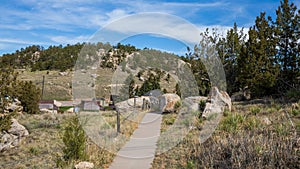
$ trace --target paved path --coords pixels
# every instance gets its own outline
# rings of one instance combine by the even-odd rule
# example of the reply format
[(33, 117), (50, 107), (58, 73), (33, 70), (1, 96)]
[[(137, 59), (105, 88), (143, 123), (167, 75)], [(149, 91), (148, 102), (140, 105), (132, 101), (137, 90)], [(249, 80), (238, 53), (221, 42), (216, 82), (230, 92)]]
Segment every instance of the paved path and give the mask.
[(130, 139), (121, 149), (118, 153), (113, 162), (109, 168), (112, 169), (147, 169), (151, 168), (151, 164), (154, 158), (155, 154), (156, 147), (156, 143), (160, 134), (160, 129), (162, 117), (161, 113), (157, 112), (151, 112), (146, 114), (136, 130), (134, 132)]

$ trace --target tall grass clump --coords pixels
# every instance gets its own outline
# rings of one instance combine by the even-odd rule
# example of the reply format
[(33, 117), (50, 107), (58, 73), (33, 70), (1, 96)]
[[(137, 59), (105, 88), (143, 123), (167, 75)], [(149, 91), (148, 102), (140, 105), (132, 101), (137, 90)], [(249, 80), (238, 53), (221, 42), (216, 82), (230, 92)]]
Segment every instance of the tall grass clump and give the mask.
[(242, 126), (243, 121), (244, 123), (245, 117), (243, 115), (236, 113), (231, 113), (229, 112), (225, 118), (224, 116), (224, 118), (221, 122), (220, 127), (219, 125), (220, 130), (222, 130), (226, 132), (233, 133), (237, 132)]

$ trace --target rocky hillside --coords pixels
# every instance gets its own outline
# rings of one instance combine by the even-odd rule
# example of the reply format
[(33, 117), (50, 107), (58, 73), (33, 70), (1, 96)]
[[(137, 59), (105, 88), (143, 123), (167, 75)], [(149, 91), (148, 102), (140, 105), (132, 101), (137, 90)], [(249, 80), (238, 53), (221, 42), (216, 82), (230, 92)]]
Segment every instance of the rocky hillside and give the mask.
[[(111, 93), (112, 85), (113, 81), (112, 80), (116, 73), (117, 72), (114, 71), (124, 69), (122, 64), (128, 62), (128, 58), (132, 58), (136, 54), (143, 53), (147, 53), (147, 57), (152, 56), (156, 58), (163, 58), (163, 56), (167, 55), (171, 57), (178, 57), (178, 56), (154, 50), (140, 51), (136, 51), (137, 49), (131, 46), (118, 45), (118, 47), (113, 49), (106, 50), (102, 48), (97, 51), (97, 56), (102, 58), (97, 69), (91, 68), (95, 72), (90, 73), (88, 69), (84, 69), (74, 68), (79, 71), (80, 71), (84, 78), (89, 77), (94, 81), (85, 86), (91, 89), (95, 87), (96, 97), (102, 97), (109, 98)], [(74, 73), (73, 69), (64, 71), (58, 70), (47, 70), (31, 71), (27, 69), (15, 69), (19, 74), (18, 79), (24, 81), (31, 81), (35, 84), (41, 89), (43, 85), (43, 76), (44, 78), (44, 92), (43, 99), (46, 100), (56, 99), (57, 100), (68, 100), (72, 99), (72, 77)], [(141, 64), (143, 69), (135, 70), (131, 67), (127, 67), (125, 71), (131, 71), (134, 76), (134, 80), (133, 78), (135, 84), (134, 88), (141, 88), (144, 82), (148, 80), (151, 75), (157, 76), (159, 80), (160, 87), (162, 91), (167, 92), (175, 93), (175, 89), (177, 82), (178, 77), (174, 73), (172, 73), (155, 68), (148, 67), (143, 67), (144, 62), (139, 64)], [(119, 85), (123, 85), (121, 81)]]

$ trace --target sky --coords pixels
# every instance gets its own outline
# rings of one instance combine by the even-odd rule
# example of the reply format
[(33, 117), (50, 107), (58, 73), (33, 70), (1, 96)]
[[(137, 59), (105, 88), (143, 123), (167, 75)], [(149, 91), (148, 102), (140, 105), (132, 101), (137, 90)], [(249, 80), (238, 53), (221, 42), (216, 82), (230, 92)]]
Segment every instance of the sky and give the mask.
[[(280, 0), (204, 0), (172, 1), (150, 0), (144, 1), (124, 0), (43, 0), (0, 0), (0, 55), (7, 53), (11, 53), (31, 45), (39, 45), (46, 48), (51, 45), (62, 45), (79, 43), (88, 41), (100, 30), (106, 28), (111, 28), (112, 23), (118, 23), (119, 29), (139, 29), (139, 33), (143, 30), (158, 27), (175, 27), (183, 32), (189, 30), (184, 28), (184, 22), (174, 22), (166, 17), (155, 17), (144, 20), (128, 27), (126, 17), (143, 13), (153, 12), (167, 15), (177, 17), (195, 26), (200, 32), (208, 28), (217, 28), (223, 36), (232, 26), (235, 21), (240, 28), (244, 27), (246, 30), (253, 25), (256, 17), (259, 13), (264, 11), (275, 19), (275, 11), (280, 4)], [(162, 34), (154, 34), (158, 31), (149, 32), (144, 33), (134, 34), (119, 41), (122, 43), (134, 45), (141, 49), (145, 47), (157, 49), (182, 55), (186, 52), (186, 44), (179, 38), (175, 37), (167, 37)], [(300, 0), (292, 0), (297, 6), (299, 9)], [(184, 34), (181, 36), (192, 36), (196, 37), (200, 35), (190, 35)], [(117, 22), (123, 19), (124, 22)], [(96, 39), (101, 41), (101, 38)], [(167, 25), (162, 23), (169, 23)]]

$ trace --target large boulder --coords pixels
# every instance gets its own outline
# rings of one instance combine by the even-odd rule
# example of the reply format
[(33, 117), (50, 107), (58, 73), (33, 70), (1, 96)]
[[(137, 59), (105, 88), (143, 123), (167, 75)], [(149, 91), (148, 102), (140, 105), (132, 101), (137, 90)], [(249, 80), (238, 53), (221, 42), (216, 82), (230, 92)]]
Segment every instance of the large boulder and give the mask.
[(228, 94), (224, 91), (218, 91), (220, 90), (216, 87), (212, 87), (208, 98), (208, 102), (206, 104), (205, 108), (203, 112), (202, 117), (206, 118), (215, 113), (222, 113), (225, 109), (225, 107), (228, 107), (229, 111), (231, 111), (231, 105), (232, 107), (231, 99)]
[(130, 98), (127, 100), (117, 103), (116, 102), (116, 106), (120, 109), (126, 109), (131, 108), (135, 106), (138, 108), (141, 108), (143, 106), (143, 102), (146, 101), (150, 102), (150, 97), (148, 96), (142, 96), (140, 97), (134, 98)]
[(176, 110), (175, 104), (180, 101), (180, 97), (176, 94), (170, 93), (169, 93), (162, 95), (160, 98), (160, 111), (163, 112), (175, 112)]
[(13, 118), (12, 121), (11, 127), (8, 131), (9, 134), (12, 134), (17, 136), (20, 137), (28, 136), (29, 134), (28, 130), (23, 126), (24, 125), (19, 124), (17, 120)]
[(75, 169), (90, 169), (94, 168), (94, 164), (89, 162), (83, 161), (85, 162), (81, 162), (75, 165)]

